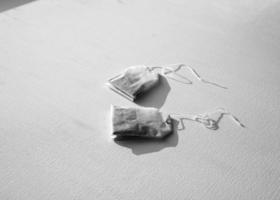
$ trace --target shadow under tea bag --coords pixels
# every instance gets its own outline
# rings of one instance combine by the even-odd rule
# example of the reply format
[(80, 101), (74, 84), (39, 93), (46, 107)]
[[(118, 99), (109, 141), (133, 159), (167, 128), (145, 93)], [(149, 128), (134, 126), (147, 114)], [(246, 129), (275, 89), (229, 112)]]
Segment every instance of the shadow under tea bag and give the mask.
[(133, 66), (129, 67), (121, 74), (109, 80), (108, 85), (112, 90), (125, 97), (132, 101), (134, 101), (137, 96), (147, 91), (156, 85), (159, 81), (159, 74), (155, 72), (154, 71), (154, 70), (146, 66), (142, 65), (137, 65), (139, 66)]
[(154, 108), (127, 108), (116, 106), (111, 106), (112, 122), (112, 132), (113, 136), (120, 137), (134, 137), (157, 138), (163, 138), (173, 133), (173, 122), (172, 118), (168, 115), (169, 116), (164, 116), (158, 109)]

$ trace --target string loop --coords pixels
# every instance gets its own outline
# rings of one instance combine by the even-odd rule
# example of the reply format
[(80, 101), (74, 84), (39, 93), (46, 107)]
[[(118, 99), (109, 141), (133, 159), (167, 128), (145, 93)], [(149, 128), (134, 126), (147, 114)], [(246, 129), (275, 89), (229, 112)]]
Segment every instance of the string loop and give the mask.
[[(183, 120), (189, 120), (197, 122), (203, 125), (207, 128), (213, 130), (217, 130), (219, 127), (219, 123), (223, 117), (223, 116), (228, 115), (235, 123), (241, 127), (245, 128), (245, 125), (241, 123), (239, 119), (231, 113), (226, 110), (223, 108), (217, 108), (215, 111), (206, 113), (204, 114), (191, 115), (183, 114), (171, 114), (169, 115), (174, 115), (181, 116), (179, 119), (182, 125), (183, 129), (184, 129), (184, 125)], [(211, 118), (210, 115), (215, 113), (220, 113), (219, 117), (216, 119)]]
[[(179, 64), (171, 64), (167, 65), (157, 66), (150, 67), (150, 70), (160, 69), (161, 70), (160, 73), (161, 75), (179, 82), (187, 84), (192, 84), (193, 82), (186, 77), (177, 73), (180, 69), (184, 67), (190, 71), (195, 78), (204, 83), (219, 87), (225, 89), (227, 89), (227, 87), (221, 85), (214, 82), (209, 81), (204, 79), (197, 73), (195, 69), (185, 64), (181, 63)], [(175, 75), (178, 77), (184, 81), (181, 81), (177, 79), (175, 79), (169, 76), (171, 74)], [(186, 82), (187, 81), (189, 82)]]

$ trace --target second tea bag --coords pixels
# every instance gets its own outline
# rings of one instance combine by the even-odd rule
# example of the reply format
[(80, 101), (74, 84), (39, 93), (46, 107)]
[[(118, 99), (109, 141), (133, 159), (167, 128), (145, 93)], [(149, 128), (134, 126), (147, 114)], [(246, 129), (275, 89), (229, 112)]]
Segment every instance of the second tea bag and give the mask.
[(137, 98), (136, 97), (144, 93), (149, 90), (156, 85), (159, 81), (159, 74), (155, 72), (150, 68), (146, 66), (142, 65), (137, 65), (139, 66), (132, 66), (127, 68), (124, 72), (117, 76), (109, 80), (108, 83), (109, 86), (112, 90), (125, 97), (132, 101), (133, 101)]

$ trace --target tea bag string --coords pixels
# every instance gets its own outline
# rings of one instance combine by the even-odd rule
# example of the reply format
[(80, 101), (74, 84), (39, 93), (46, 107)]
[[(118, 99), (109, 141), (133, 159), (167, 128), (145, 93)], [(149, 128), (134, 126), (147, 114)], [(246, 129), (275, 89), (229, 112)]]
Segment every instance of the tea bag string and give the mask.
[(179, 70), (184, 67), (188, 69), (192, 74), (195, 77), (200, 81), (204, 83), (209, 84), (225, 89), (227, 89), (227, 87), (221, 85), (204, 79), (197, 73), (195, 69), (187, 65), (183, 64), (169, 64), (171, 65), (161, 66), (155, 66), (150, 68), (151, 70), (160, 69), (162, 69), (161, 70), (160, 74), (166, 77), (168, 77), (169, 74), (175, 74), (181, 78), (188, 81), (188, 84), (192, 84), (192, 81), (191, 81), (184, 76), (180, 75), (175, 72), (179, 71)]
[[(223, 108), (217, 108), (215, 111), (202, 114), (194, 115), (181, 114), (173, 113), (170, 114), (171, 118), (173, 116), (178, 116), (182, 126), (182, 129), (184, 129), (184, 125), (183, 121), (185, 120), (189, 120), (194, 121), (200, 123), (206, 127), (207, 128), (213, 130), (217, 130), (219, 127), (219, 123), (223, 116), (228, 115), (235, 123), (241, 127), (245, 128), (245, 125), (235, 116), (230, 112), (229, 112)], [(217, 120), (212, 119), (209, 115), (209, 114), (218, 113), (216, 112), (220, 112), (220, 115)]]

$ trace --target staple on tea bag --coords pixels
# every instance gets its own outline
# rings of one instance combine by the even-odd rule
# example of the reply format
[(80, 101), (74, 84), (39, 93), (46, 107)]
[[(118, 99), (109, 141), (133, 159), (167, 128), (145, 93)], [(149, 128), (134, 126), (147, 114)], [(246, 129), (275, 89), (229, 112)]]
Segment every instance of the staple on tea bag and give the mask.
[(112, 134), (117, 137), (133, 137), (156, 138), (163, 138), (173, 133), (173, 123), (172, 119), (169, 115), (165, 117), (158, 109), (154, 108), (127, 108), (116, 106), (111, 106), (112, 122)]

